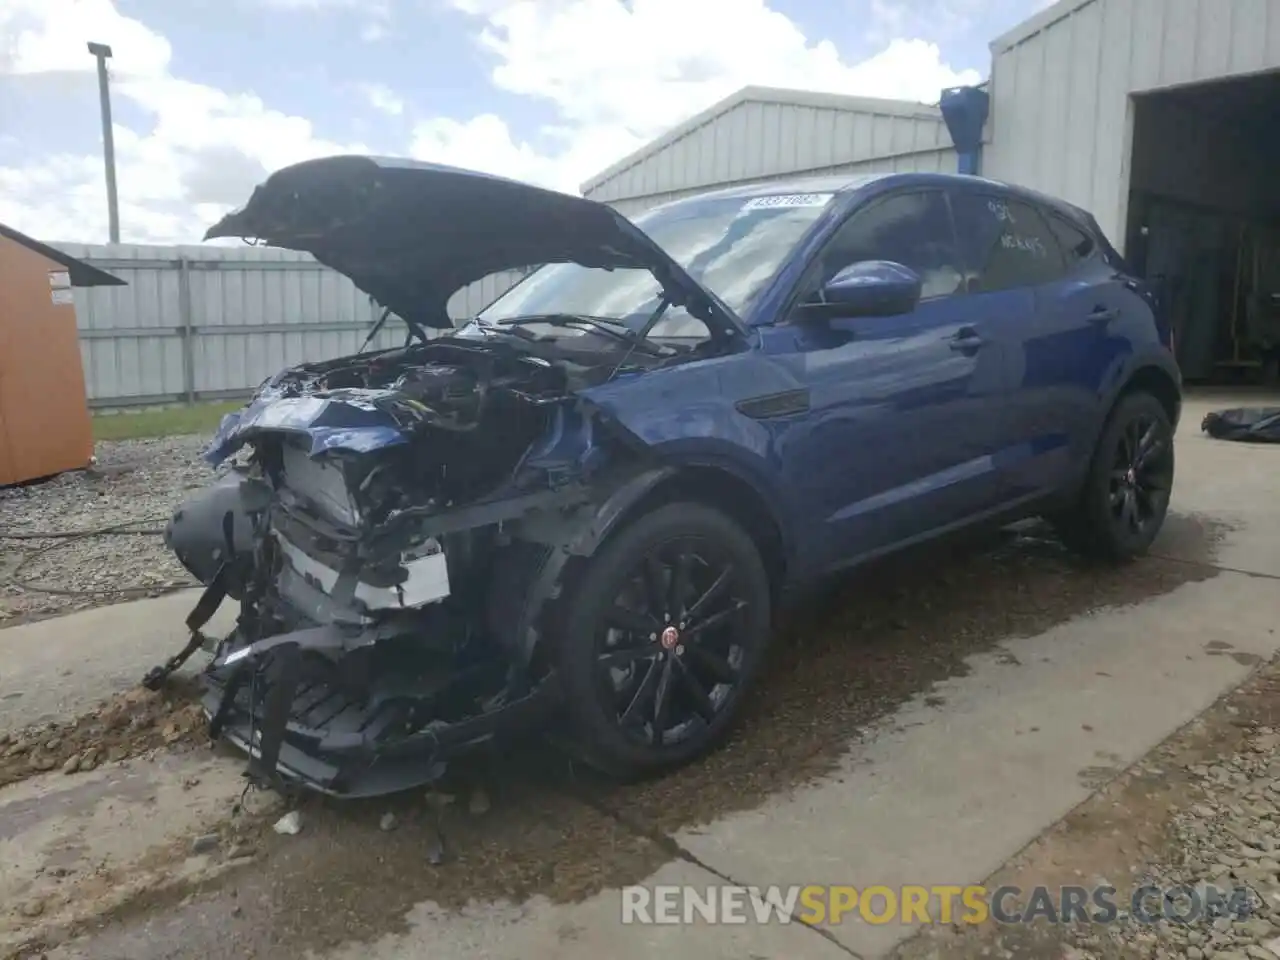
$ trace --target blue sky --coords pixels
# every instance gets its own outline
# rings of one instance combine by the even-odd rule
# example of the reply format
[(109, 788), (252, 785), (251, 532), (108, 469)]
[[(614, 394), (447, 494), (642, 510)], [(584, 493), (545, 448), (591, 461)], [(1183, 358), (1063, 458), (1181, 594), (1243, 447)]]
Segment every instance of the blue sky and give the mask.
[(219, 0), (0, 0), (0, 220), (47, 239), (97, 241), (106, 233), (96, 83), (86, 40), (112, 44), (113, 97), (124, 239), (142, 242), (193, 242), (202, 225), (242, 200), (267, 171), (307, 157), (350, 150), (401, 154), (484, 169), (567, 190), (684, 118), (748, 83), (922, 100), (935, 99), (941, 87), (986, 76), (989, 40), (1045, 5), (1041, 0)]

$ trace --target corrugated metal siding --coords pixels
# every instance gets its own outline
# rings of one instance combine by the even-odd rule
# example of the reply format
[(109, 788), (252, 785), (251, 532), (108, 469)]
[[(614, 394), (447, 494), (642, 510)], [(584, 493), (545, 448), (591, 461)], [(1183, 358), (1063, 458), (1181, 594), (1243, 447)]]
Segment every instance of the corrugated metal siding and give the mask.
[[(804, 172), (813, 175), (829, 175), (892, 172), (955, 172), (958, 162), (955, 150), (951, 148), (942, 150), (931, 150), (913, 154), (905, 154), (883, 159), (838, 165)], [(611, 206), (628, 217), (634, 217), (649, 209), (676, 200), (706, 192), (713, 188), (703, 187), (695, 187), (687, 189), (646, 196), (606, 201)], [(743, 183), (762, 183), (780, 179), (787, 179), (797, 176), (794, 171), (769, 177), (757, 177)]]
[(993, 44), (992, 113), (982, 172), (997, 179), (1028, 185), (1091, 209), (1114, 242), (1122, 244), (1128, 191), (1132, 115), (1130, 95), (1177, 85), (1280, 68), (1280, 0), (1064, 0)]
[(843, 110), (837, 108), (772, 102), (743, 101), (650, 156), (645, 156), (587, 192), (590, 198), (612, 203), (639, 198), (670, 197), (732, 184), (851, 167), (949, 150), (952, 142), (938, 111), (921, 104), (916, 116)]
[[(75, 294), (83, 364), (91, 404), (103, 407), (243, 394), (286, 365), (344, 355), (358, 349), (381, 310), (344, 277), (303, 254), (270, 248), (59, 244), (63, 250), (125, 280), (128, 286), (76, 289)], [(448, 305), (455, 320), (472, 315), (516, 281), (516, 273), (490, 276), (456, 293)], [(382, 348), (403, 340), (404, 325), (393, 321), (385, 326), (373, 343)]]

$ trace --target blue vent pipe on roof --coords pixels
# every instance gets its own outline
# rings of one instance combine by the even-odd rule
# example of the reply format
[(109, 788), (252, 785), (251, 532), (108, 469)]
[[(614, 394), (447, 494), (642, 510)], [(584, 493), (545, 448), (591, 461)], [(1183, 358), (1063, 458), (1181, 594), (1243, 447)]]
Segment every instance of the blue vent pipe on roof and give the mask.
[(982, 134), (989, 112), (989, 94), (981, 87), (955, 87), (943, 91), (938, 104), (958, 155), (958, 172), (962, 174), (979, 174), (981, 164)]

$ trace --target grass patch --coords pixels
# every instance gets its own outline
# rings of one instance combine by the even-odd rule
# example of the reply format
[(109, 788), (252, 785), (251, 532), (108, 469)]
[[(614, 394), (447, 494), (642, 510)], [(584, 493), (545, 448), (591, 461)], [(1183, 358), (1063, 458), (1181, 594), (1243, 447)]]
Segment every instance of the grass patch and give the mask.
[(225, 414), (243, 407), (243, 402), (233, 401), (144, 410), (130, 413), (98, 413), (93, 416), (93, 431), (95, 442), (105, 441), (173, 436), (192, 434), (211, 434)]

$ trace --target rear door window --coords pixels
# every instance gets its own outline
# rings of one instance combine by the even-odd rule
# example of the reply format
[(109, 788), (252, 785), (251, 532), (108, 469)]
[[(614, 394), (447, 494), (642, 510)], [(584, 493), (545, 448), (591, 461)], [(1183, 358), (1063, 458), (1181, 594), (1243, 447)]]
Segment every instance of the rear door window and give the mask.
[(966, 288), (973, 293), (983, 293), (1050, 283), (1064, 276), (1065, 267), (1059, 243), (1042, 215), (1032, 206), (1000, 195), (959, 192), (952, 199), (960, 245), (966, 268)]

